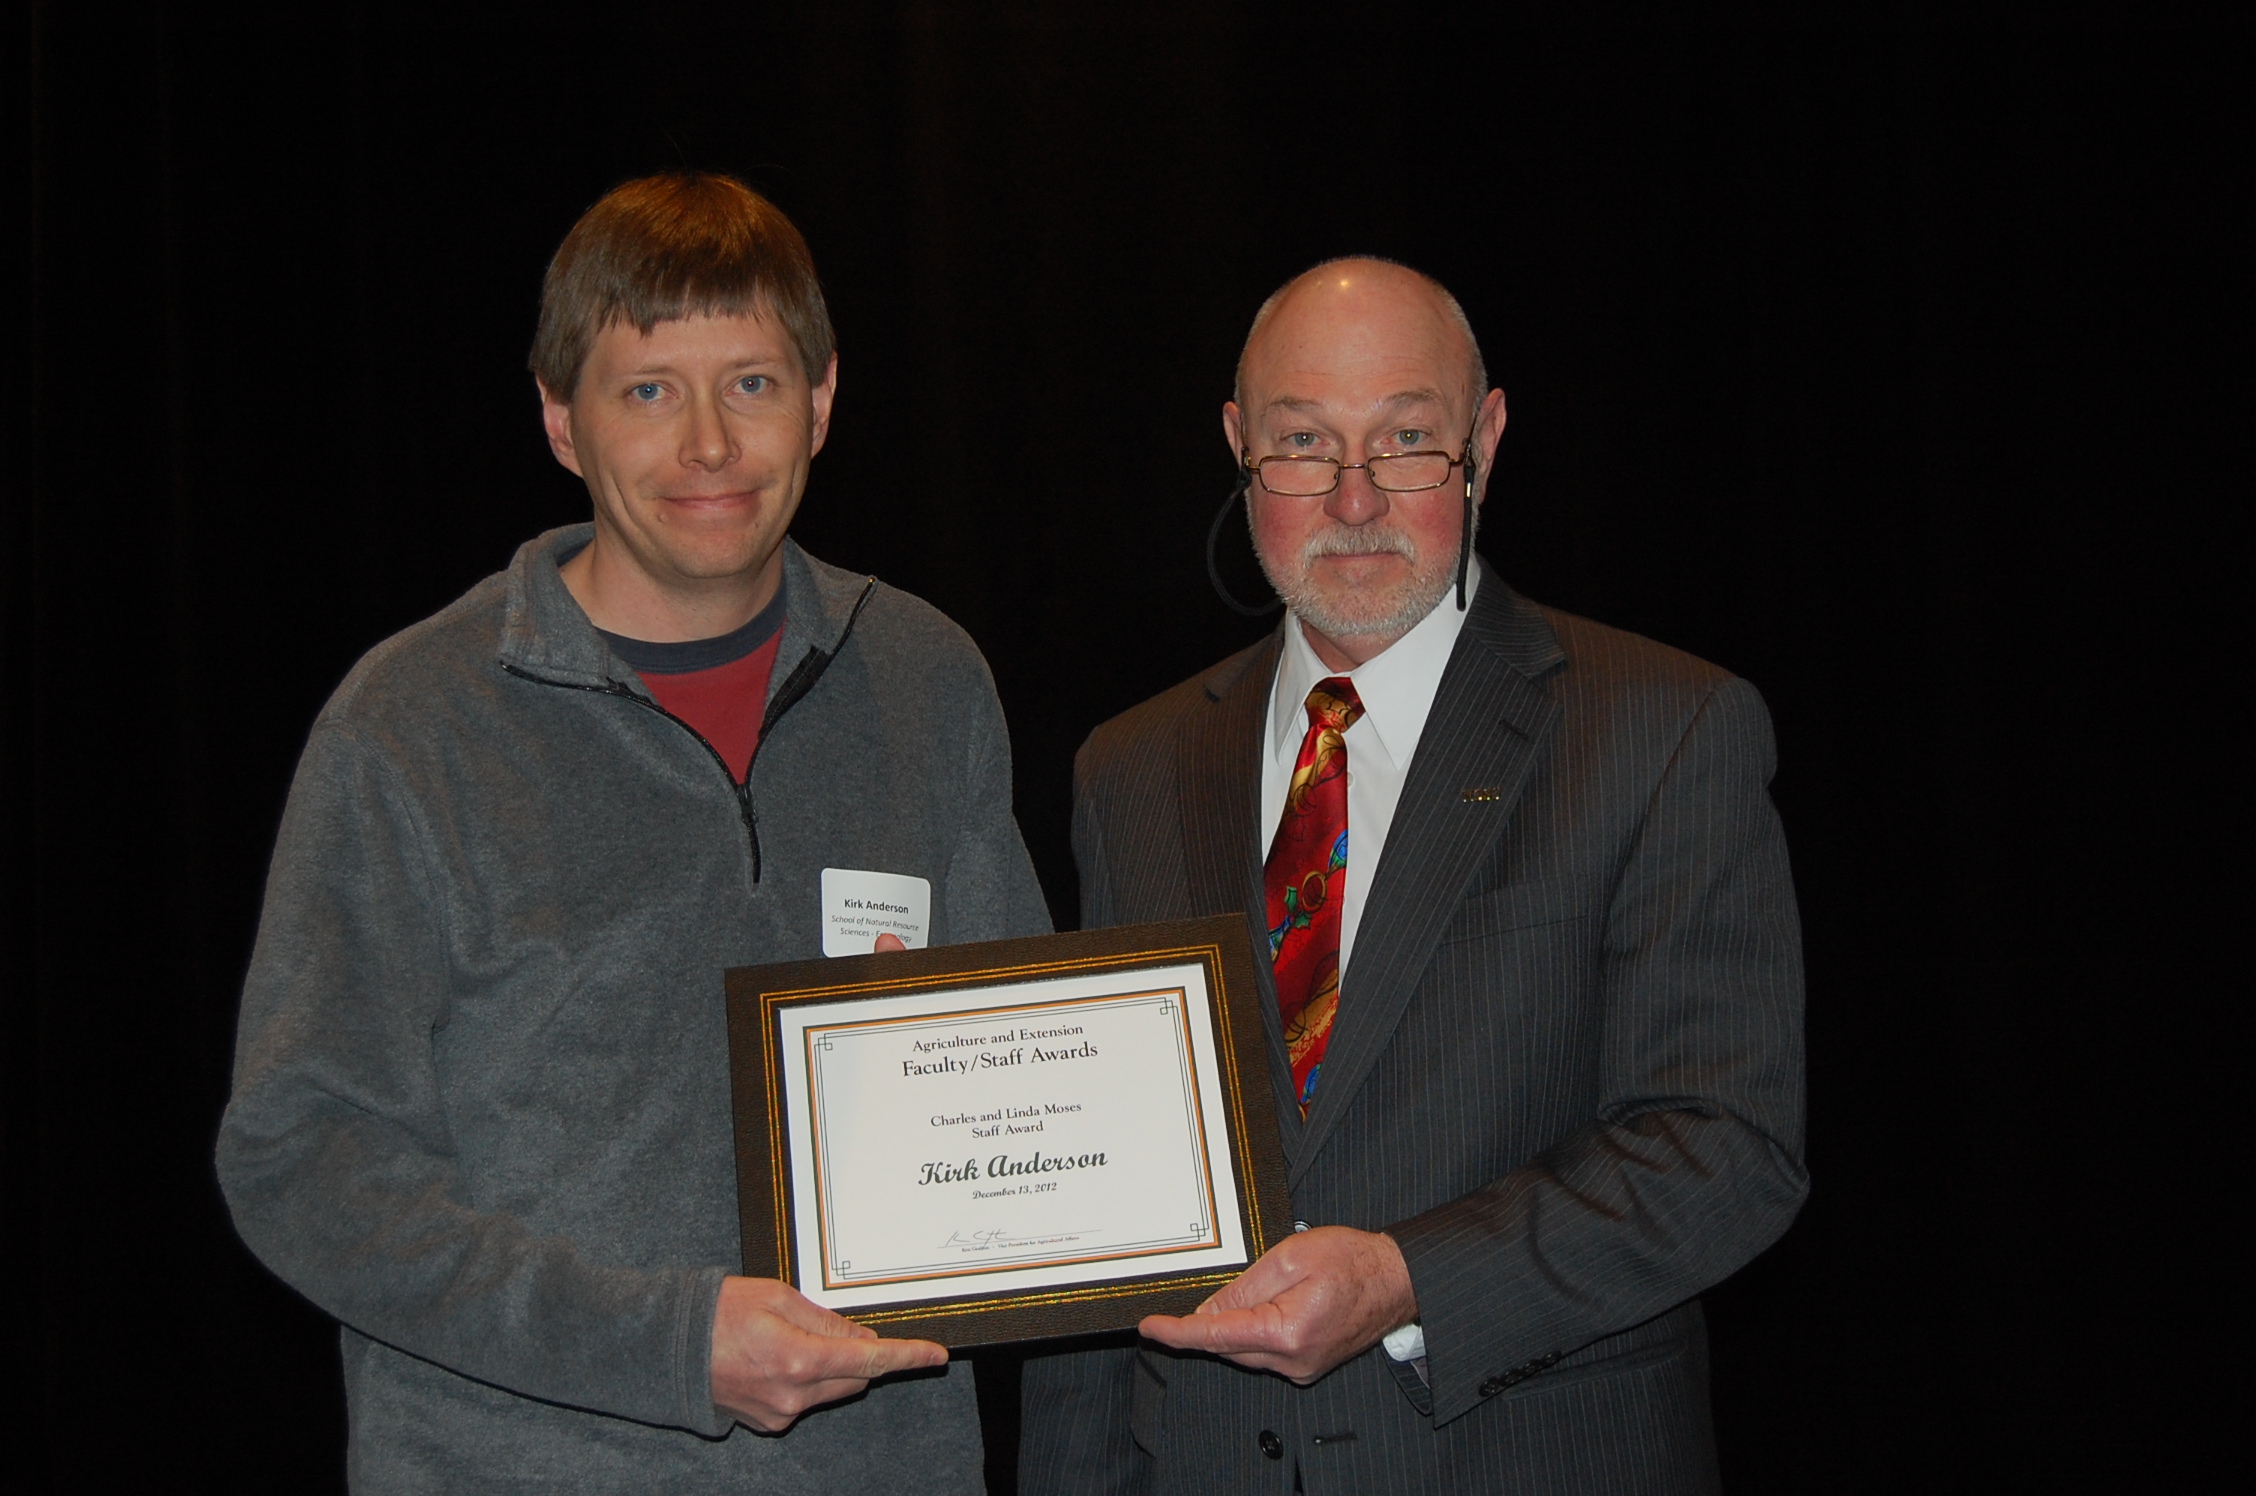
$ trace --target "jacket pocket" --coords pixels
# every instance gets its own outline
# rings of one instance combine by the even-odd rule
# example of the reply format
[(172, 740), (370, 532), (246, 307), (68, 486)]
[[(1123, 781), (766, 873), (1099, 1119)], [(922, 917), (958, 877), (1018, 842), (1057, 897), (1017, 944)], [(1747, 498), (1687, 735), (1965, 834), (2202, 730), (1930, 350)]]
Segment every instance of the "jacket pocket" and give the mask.
[(1549, 879), (1510, 883), (1467, 899), (1441, 938), (1443, 944), (1482, 939), (1518, 930), (1558, 924), (1592, 916), (1590, 883), (1583, 879)]
[(1511, 1390), (1507, 1397), (1514, 1400), (1534, 1398), (1591, 1381), (1636, 1372), (1682, 1357), (1690, 1349), (1686, 1342), (1677, 1342), (1646, 1346), (1580, 1364), (1563, 1364), (1542, 1375), (1530, 1378)]
[(1530, 1377), (1512, 1389), (1500, 1401), (1532, 1398), (1585, 1383), (1640, 1372), (1685, 1356), (1694, 1350), (1697, 1332), (1687, 1333), (1685, 1311), (1680, 1309), (1582, 1348), (1540, 1375)]

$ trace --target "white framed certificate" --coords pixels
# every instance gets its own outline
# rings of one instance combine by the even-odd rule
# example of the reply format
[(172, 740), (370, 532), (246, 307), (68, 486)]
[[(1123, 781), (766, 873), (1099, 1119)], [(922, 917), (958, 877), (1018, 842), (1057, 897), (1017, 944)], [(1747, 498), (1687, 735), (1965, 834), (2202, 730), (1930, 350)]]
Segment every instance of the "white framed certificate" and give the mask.
[(1146, 1312), (1184, 1312), (1259, 1256), (1290, 1224), (1247, 926), (1242, 916), (731, 971), (730, 1024), (746, 1272), (786, 1279), (823, 1306), (886, 1330), (967, 1345), (1130, 1327)]

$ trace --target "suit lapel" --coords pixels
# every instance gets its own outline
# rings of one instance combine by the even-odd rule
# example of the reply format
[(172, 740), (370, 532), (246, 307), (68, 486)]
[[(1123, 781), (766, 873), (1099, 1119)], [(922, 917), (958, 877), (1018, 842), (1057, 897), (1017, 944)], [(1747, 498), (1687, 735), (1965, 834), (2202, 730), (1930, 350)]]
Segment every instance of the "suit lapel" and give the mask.
[(1467, 888), (1507, 823), (1560, 711), (1540, 678), (1565, 658), (1541, 614), (1487, 572), (1450, 659), (1412, 762), (1356, 938), (1314, 1103), (1290, 1162), (1293, 1185), (1314, 1159), (1384, 1049)]
[(1274, 1095), (1289, 1168), (1296, 1160), (1303, 1126), (1297, 1107), (1291, 1105), (1292, 1083), (1265, 943), (1261, 865), (1266, 849), (1264, 828), (1260, 828), (1261, 738), (1282, 637), (1274, 633), (1267, 642), (1230, 660), (1207, 677), (1208, 709), (1197, 713), (1178, 741), (1177, 781), (1187, 879), (1194, 912), (1199, 915), (1244, 911), (1254, 949)]

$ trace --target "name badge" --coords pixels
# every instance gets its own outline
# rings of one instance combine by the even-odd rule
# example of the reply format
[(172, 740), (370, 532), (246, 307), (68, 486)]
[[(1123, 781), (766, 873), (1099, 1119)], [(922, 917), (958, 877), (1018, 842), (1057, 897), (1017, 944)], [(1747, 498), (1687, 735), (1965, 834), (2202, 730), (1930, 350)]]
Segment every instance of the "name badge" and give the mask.
[(823, 951), (826, 957), (869, 954), (879, 934), (894, 933), (910, 950), (926, 947), (930, 923), (931, 885), (926, 878), (874, 871), (827, 868), (821, 872), (821, 892)]

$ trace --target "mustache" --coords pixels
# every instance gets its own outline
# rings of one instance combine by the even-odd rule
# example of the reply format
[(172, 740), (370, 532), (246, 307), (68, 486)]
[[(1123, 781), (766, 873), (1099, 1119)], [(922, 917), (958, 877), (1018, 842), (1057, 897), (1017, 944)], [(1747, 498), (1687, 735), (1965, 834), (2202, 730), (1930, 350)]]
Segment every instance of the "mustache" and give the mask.
[(1415, 566), (1418, 558), (1417, 545), (1406, 532), (1391, 526), (1366, 525), (1358, 527), (1336, 526), (1317, 532), (1304, 543), (1302, 558), (1304, 566), (1321, 557), (1396, 555)]

